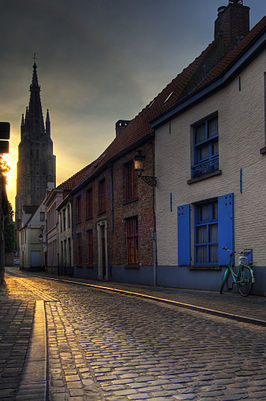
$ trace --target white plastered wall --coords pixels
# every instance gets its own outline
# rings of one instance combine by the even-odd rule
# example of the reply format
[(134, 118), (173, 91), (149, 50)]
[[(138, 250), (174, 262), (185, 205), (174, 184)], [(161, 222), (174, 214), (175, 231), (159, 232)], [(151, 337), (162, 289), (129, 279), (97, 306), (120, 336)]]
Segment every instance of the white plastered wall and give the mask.
[[(178, 265), (177, 244), (177, 207), (181, 205), (215, 197), (233, 192), (235, 196), (235, 249), (253, 248), (255, 265), (266, 266), (266, 155), (261, 155), (259, 150), (265, 146), (265, 88), (266, 52), (265, 50), (254, 60), (236, 77), (226, 86), (178, 116), (171, 121), (171, 133), (168, 132), (168, 123), (158, 128), (155, 135), (155, 174), (158, 179), (158, 184), (156, 190), (156, 219), (158, 246), (158, 264), (167, 266)], [(191, 178), (192, 150), (192, 124), (215, 112), (218, 112), (219, 142), (219, 164), (222, 174), (190, 185), (186, 182)], [(243, 186), (243, 192), (240, 194), (240, 168), (242, 168)], [(173, 212), (170, 211), (170, 193), (172, 193)], [(239, 88), (239, 75), (241, 80), (241, 92)], [(192, 233), (192, 253), (193, 257), (193, 235)], [(192, 229), (193, 234), (193, 214), (192, 214)]]

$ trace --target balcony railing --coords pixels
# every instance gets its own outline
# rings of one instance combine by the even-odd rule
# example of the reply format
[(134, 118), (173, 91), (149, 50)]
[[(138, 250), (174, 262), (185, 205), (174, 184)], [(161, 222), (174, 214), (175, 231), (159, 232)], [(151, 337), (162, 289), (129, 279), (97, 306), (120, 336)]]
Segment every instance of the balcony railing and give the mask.
[(192, 167), (192, 178), (195, 178), (203, 176), (213, 172), (219, 170), (219, 155), (215, 155), (210, 158), (209, 159), (202, 162), (198, 163)]

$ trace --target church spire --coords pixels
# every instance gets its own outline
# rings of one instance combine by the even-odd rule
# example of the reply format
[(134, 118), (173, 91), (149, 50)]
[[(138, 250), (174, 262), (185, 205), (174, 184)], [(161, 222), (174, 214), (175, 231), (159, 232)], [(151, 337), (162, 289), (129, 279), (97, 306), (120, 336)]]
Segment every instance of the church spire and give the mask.
[(34, 59), (32, 82), (30, 86), (30, 97), (29, 108), (28, 119), (29, 117), (28, 124), (30, 133), (35, 134), (42, 134), (45, 132), (44, 128), (44, 124), (42, 110), (40, 94), (40, 87), (38, 83), (37, 71), (37, 67), (36, 62)]
[(46, 134), (50, 136), (50, 120), (49, 111), (47, 108), (46, 121)]

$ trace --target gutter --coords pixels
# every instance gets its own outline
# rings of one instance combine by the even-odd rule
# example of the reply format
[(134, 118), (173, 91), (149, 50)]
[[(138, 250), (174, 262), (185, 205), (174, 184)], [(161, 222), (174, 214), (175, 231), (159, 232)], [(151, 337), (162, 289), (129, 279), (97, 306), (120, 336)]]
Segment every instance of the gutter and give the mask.
[(208, 96), (226, 84), (229, 79), (233, 78), (238, 71), (242, 67), (259, 51), (265, 47), (266, 37), (265, 31), (260, 38), (247, 50), (243, 56), (239, 58), (229, 70), (219, 79), (215, 81), (202, 90), (195, 94), (191, 96), (191, 97), (154, 120), (150, 122), (153, 129), (160, 126), (177, 115), (204, 98), (204, 97)]

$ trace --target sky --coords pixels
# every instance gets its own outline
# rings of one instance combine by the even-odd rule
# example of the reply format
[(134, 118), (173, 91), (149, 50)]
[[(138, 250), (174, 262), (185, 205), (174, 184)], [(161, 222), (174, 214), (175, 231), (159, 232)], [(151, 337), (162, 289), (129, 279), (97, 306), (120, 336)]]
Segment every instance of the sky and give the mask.
[[(51, 133), (56, 157), (57, 185), (97, 158), (112, 141), (115, 136), (115, 123), (120, 119), (130, 120), (136, 116), (169, 82), (198, 56), (214, 38), (214, 22), (217, 16), (218, 7), (228, 4), (228, 0), (53, 0), (0, 0), (1, 9), (0, 24), (0, 46), (1, 50), (0, 73), (0, 121), (10, 122), (11, 126), (10, 153), (4, 157), (11, 169), (7, 176), (7, 189), (8, 197), (14, 208), (16, 189), (16, 167), (20, 137), (21, 117), (29, 103), (29, 90), (32, 78), (33, 54), (37, 55), (37, 70), (44, 116), (49, 108), (51, 123)], [(265, 0), (244, 0), (244, 5), (249, 6), (251, 29), (265, 14)]]

